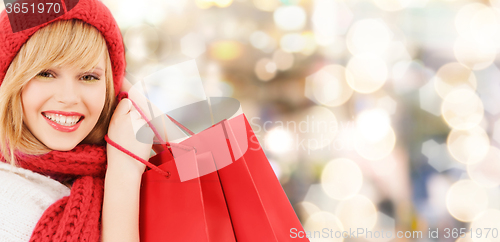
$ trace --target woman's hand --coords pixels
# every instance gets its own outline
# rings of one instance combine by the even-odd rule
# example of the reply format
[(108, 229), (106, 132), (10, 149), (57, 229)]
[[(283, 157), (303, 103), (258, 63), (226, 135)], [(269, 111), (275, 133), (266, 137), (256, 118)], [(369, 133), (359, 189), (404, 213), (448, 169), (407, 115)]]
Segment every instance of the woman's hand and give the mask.
[[(108, 143), (107, 147), (108, 167), (106, 173), (103, 203), (102, 220), (102, 242), (118, 241), (123, 242), (135, 242), (139, 241), (139, 217), (140, 187), (142, 175), (145, 169), (145, 165), (123, 152)], [(136, 135), (137, 131), (147, 123), (134, 107), (129, 99), (122, 99), (116, 108), (111, 119), (108, 130), (108, 135), (111, 140), (131, 152), (145, 160), (149, 159), (153, 141), (154, 134), (150, 128), (142, 129), (140, 134), (141, 141), (137, 140)], [(122, 91), (127, 91), (131, 88), (129, 87)]]
[[(108, 136), (113, 141), (129, 151), (145, 160), (149, 159), (153, 141), (154, 133), (148, 126), (145, 130), (141, 130), (141, 141), (137, 140), (136, 135), (138, 130), (147, 123), (133, 106), (130, 100), (125, 98), (120, 101), (115, 110), (111, 119), (108, 130)], [(118, 169), (127, 174), (142, 175), (145, 169), (145, 165), (126, 154), (109, 144), (107, 145), (108, 159), (108, 169)]]
[[(163, 124), (158, 122), (154, 120), (150, 112), (150, 106), (157, 115), (162, 113), (153, 103), (148, 103), (147, 99), (138, 91), (134, 89), (132, 84), (124, 77), (120, 92), (127, 92), (129, 99), (133, 100), (143, 111), (149, 120), (155, 127), (161, 136), (163, 140), (168, 140), (166, 129)], [(154, 153), (159, 153), (165, 149), (161, 144), (157, 143), (152, 145), (152, 149), (156, 152)]]

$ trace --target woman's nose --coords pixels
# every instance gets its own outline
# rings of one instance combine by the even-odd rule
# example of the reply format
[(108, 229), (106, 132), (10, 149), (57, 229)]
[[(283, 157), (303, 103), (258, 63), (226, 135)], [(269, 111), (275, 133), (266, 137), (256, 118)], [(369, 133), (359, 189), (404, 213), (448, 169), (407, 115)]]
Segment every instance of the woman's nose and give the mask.
[(67, 105), (72, 105), (76, 104), (80, 101), (80, 97), (77, 84), (77, 81), (74, 80), (70, 78), (61, 78), (61, 82), (57, 82), (58, 84), (56, 94), (56, 100), (61, 103), (63, 103)]

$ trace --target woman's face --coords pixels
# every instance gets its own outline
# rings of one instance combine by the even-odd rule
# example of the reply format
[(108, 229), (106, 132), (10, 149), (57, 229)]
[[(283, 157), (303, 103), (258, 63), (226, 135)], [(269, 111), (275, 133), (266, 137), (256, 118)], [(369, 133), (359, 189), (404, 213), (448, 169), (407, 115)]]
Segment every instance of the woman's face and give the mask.
[(48, 147), (53, 150), (67, 151), (72, 149), (84, 139), (89, 134), (96, 124), (104, 107), (106, 94), (105, 65), (105, 60), (103, 55), (98, 65), (91, 71), (82, 70), (67, 66), (58, 67), (54, 66), (39, 73), (37, 76), (30, 80), (21, 93), (23, 112), (23, 120), (26, 125), (34, 136)]

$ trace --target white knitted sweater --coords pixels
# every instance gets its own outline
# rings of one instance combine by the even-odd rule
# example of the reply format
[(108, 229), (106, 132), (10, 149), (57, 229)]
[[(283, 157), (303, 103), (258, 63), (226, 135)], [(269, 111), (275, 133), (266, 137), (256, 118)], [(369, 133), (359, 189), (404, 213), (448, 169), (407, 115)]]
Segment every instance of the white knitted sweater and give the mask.
[(0, 161), (0, 242), (14, 242), (29, 241), (32, 232), (43, 213), (48, 207), (59, 199), (70, 194), (70, 189), (64, 185), (57, 181), (26, 169), (15, 167)]

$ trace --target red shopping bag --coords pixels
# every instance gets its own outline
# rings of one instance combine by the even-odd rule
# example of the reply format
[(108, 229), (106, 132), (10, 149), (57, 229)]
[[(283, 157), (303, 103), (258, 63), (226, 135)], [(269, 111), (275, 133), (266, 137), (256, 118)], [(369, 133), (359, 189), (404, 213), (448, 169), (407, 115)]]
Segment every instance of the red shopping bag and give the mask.
[[(162, 170), (170, 172), (169, 178), (152, 169), (145, 172), (142, 178), (140, 200), (140, 232), (141, 242), (146, 241), (187, 241), (214, 242), (235, 241), (231, 223), (220, 184), (219, 178), (216, 172), (187, 181), (181, 182), (172, 155), (166, 150), (150, 158), (149, 162), (156, 164)], [(178, 158), (196, 166), (198, 162), (203, 165), (213, 165), (213, 160), (210, 153), (196, 155), (192, 150)]]
[[(241, 114), (228, 120), (223, 120), (209, 128), (179, 143), (186, 146), (195, 147), (198, 153), (211, 152), (216, 166), (203, 169), (192, 167), (184, 167), (187, 177), (191, 178), (196, 170), (201, 171), (200, 175), (207, 174), (218, 174), (228, 208), (236, 240), (240, 242), (269, 241), (310, 241), (306, 238), (292, 238), (291, 231), (304, 231), (302, 226), (257, 139), (245, 115)], [(186, 151), (178, 147), (172, 147), (174, 156), (186, 154)], [(220, 142), (221, 138), (227, 142)], [(180, 160), (175, 163), (183, 162)]]
[[(304, 231), (293, 209), (257, 139), (245, 115), (241, 114), (229, 119), (225, 119), (200, 132), (195, 134), (169, 116), (172, 121), (192, 136), (178, 143), (169, 143), (171, 152), (165, 151), (151, 158), (149, 162), (136, 158), (150, 167), (144, 174), (141, 188), (140, 223), (141, 241), (238, 241), (242, 242), (267, 241), (279, 242), (288, 241), (310, 241), (306, 238), (292, 238), (291, 230), (297, 232)], [(141, 114), (146, 119), (138, 107), (134, 104)], [(170, 176), (164, 173), (170, 171)], [(158, 136), (154, 127), (150, 125)]]
[[(168, 144), (176, 148), (185, 151), (176, 157), (177, 162), (192, 167), (197, 175), (188, 181), (181, 181), (176, 164), (170, 150), (166, 146), (164, 151), (152, 157), (147, 161), (136, 156), (114, 142), (106, 134), (105, 138), (107, 142), (145, 164), (147, 168), (142, 177), (140, 194), (139, 229), (141, 242), (175, 241), (182, 242), (235, 242), (235, 238), (217, 171), (201, 176), (198, 171), (199, 167), (215, 170), (212, 152), (197, 152), (191, 147), (174, 144)], [(147, 121), (147, 118), (133, 101), (133, 105)], [(119, 98), (123, 98), (128, 95), (124, 92)], [(157, 137), (160, 137), (152, 125)]]

